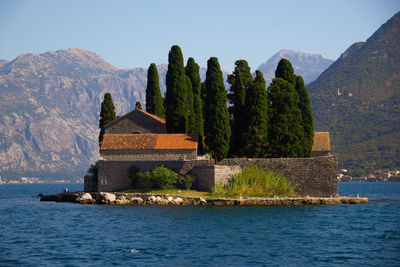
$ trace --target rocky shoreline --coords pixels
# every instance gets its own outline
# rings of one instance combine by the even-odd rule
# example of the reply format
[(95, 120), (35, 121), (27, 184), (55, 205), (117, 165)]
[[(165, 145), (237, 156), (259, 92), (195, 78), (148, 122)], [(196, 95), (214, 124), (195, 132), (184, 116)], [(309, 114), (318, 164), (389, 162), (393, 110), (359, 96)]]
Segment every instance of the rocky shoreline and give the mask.
[(311, 197), (281, 198), (277, 197), (271, 198), (252, 197), (232, 199), (230, 198), (209, 198), (205, 199), (201, 197), (189, 197), (176, 195), (160, 194), (132, 193), (112, 193), (102, 192), (98, 193), (76, 192), (69, 192), (53, 195), (40, 195), (40, 201), (70, 202), (74, 203), (87, 204), (125, 205), (203, 205), (226, 206), (240, 205), (245, 206), (252, 206), (256, 205), (263, 206), (307, 205), (327, 205), (350, 204), (359, 204), (368, 202), (368, 198), (364, 197), (353, 197), (349, 196), (331, 197)]

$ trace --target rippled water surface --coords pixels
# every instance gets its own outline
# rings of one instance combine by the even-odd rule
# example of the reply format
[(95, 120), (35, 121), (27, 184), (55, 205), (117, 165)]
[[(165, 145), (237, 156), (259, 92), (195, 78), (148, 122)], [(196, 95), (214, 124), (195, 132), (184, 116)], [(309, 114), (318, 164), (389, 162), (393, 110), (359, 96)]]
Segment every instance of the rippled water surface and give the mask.
[(68, 187), (71, 191), (84, 189), (82, 184), (58, 184), (0, 185), (0, 266), (80, 266), (119, 265), (123, 266), (162, 265), (185, 266), (255, 266), (259, 265), (278, 266), (400, 266), (400, 183), (339, 183), (339, 195), (357, 195), (370, 197), (370, 203), (355, 205), (270, 207), (198, 207), (117, 206), (83, 205), (68, 203), (40, 202), (36, 197), (38, 193), (48, 194), (61, 192), (64, 187)]

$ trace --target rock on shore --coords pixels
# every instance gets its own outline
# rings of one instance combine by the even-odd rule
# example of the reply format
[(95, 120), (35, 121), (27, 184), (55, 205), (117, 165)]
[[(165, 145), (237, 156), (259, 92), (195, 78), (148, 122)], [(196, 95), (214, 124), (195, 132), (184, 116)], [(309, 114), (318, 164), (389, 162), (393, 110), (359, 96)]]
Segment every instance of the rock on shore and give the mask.
[(188, 197), (172, 195), (163, 195), (139, 193), (114, 193), (104, 192), (96, 193), (74, 192), (68, 192), (55, 195), (43, 195), (39, 201), (70, 202), (84, 204), (99, 204), (122, 205), (210, 205), (221, 206), (244, 205), (261, 205), (265, 206), (284, 205), (326, 205), (349, 204), (358, 204), (368, 202), (368, 198), (362, 197), (333, 197), (327, 198), (317, 197), (277, 198), (279, 197), (269, 198), (256, 198), (250, 197), (246, 198), (232, 199), (222, 198), (206, 199), (199, 197)]

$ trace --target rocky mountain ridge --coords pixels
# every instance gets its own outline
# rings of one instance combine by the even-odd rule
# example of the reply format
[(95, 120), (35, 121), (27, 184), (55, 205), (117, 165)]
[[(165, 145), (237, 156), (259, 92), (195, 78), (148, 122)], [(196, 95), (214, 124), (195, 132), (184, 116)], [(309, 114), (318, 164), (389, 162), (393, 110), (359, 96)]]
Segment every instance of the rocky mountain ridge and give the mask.
[(329, 65), (333, 63), (333, 61), (320, 54), (312, 54), (301, 52), (291, 51), (293, 50), (282, 49), (277, 53), (270, 58), (264, 63), (257, 68), (263, 73), (268, 85), (274, 77), (275, 79), (275, 71), (278, 64), (281, 58), (288, 59), (292, 64), (294, 71), (297, 75), (301, 75), (307, 84), (311, 82), (317, 78)]
[[(52, 51), (38, 55), (32, 54), (24, 54), (11, 61), (0, 60), (0, 174), (4, 177), (32, 176), (45, 177), (82, 177), (89, 165), (98, 159), (98, 119), (101, 101), (106, 91), (112, 94), (117, 114), (121, 115), (133, 109), (136, 101), (145, 102), (145, 91), (147, 80), (147, 68), (118, 69), (93, 52), (76, 48), (66, 50)], [(166, 91), (165, 80), (168, 64), (161, 64), (157, 66), (160, 78), (160, 85), (162, 93)], [(206, 69), (203, 68), (199, 71), (204, 80)], [(224, 71), (225, 78), (229, 72)]]

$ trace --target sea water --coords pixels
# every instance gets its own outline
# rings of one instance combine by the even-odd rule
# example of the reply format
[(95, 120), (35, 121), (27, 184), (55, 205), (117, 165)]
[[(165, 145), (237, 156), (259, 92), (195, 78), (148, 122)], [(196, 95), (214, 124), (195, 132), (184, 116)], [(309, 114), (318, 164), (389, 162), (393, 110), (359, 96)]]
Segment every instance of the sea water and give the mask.
[(198, 266), (400, 266), (400, 183), (339, 183), (339, 195), (367, 196), (371, 199), (369, 203), (356, 205), (255, 207), (171, 206), (129, 206), (83, 205), (68, 203), (40, 202), (36, 196), (40, 193), (49, 194), (60, 193), (66, 186), (71, 191), (83, 190), (83, 184), (10, 184), (0, 185), (0, 266), (141, 266), (145, 265)]

